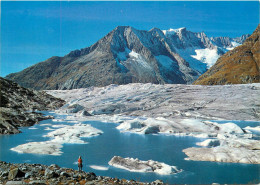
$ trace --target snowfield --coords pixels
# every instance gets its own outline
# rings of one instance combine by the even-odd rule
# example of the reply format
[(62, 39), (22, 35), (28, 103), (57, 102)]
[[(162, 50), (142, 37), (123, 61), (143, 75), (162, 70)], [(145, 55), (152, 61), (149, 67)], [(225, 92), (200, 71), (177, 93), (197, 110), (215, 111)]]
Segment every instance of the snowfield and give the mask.
[[(49, 94), (66, 100), (67, 104), (55, 112), (59, 114), (68, 114), (67, 119), (76, 121), (95, 120), (118, 123), (117, 127), (122, 133), (127, 132), (142, 134), (165, 134), (181, 136), (190, 136), (208, 139), (198, 144), (198, 148), (193, 147), (183, 150), (190, 160), (199, 160), (225, 162), (250, 163), (260, 163), (259, 159), (255, 156), (259, 156), (259, 147), (254, 139), (254, 133), (250, 132), (251, 127), (243, 129), (231, 121), (220, 124), (212, 120), (246, 120), (259, 121), (260, 113), (260, 109), (258, 105), (260, 93), (260, 84), (212, 86), (178, 85), (171, 84), (159, 85), (147, 83), (147, 84), (110, 85), (105, 87), (93, 87), (81, 89), (47, 91)], [(254, 128), (258, 130), (258, 127)]]
[(146, 161), (142, 161), (136, 158), (137, 159), (131, 158), (123, 158), (119, 156), (114, 156), (109, 162), (108, 164), (117, 168), (119, 168), (134, 172), (146, 172), (144, 173), (152, 172), (157, 173), (161, 175), (167, 175), (174, 174), (182, 172), (183, 171), (176, 168), (178, 167), (174, 166), (171, 166), (164, 163), (159, 162), (151, 160)]

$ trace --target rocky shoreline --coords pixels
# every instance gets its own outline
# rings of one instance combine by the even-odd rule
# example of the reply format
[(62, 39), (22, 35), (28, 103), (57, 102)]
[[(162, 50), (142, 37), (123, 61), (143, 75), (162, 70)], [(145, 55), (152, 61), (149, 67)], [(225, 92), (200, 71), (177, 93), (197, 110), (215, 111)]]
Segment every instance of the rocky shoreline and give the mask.
[(40, 113), (34, 112), (37, 110), (52, 110), (60, 107), (65, 104), (65, 101), (54, 97), (44, 92), (39, 92), (24, 88), (19, 85), (18, 84), (0, 77), (1, 92), (0, 93), (0, 134), (15, 134), (20, 133), (19, 127), (30, 126), (39, 123), (40, 120), (49, 119), (53, 118), (49, 116), (47, 117)]
[(85, 185), (98, 184), (110, 184), (139, 185), (143, 184), (150, 185), (154, 185), (165, 184), (161, 180), (157, 180), (150, 183), (145, 182), (141, 182), (133, 180), (120, 179), (102, 176), (98, 176), (92, 172), (80, 172), (76, 170), (69, 168), (60, 167), (55, 164), (49, 166), (40, 164), (27, 164), (29, 163), (14, 164), (0, 161), (0, 184), (7, 185), (31, 184), (34, 185), (57, 184)]

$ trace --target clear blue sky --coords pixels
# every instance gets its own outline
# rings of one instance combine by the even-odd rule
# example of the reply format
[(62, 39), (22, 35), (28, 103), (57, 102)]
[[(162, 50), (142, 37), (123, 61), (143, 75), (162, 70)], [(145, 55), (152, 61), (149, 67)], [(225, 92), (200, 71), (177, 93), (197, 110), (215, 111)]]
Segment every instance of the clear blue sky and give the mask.
[(36, 2), (29, 1), (25, 2), (5, 1), (1, 2), (1, 71), (0, 76), (5, 76), (10, 73), (19, 71), (34, 64), (47, 59), (52, 56), (63, 56), (72, 50), (84, 48), (93, 44), (112, 30), (119, 25), (127, 25), (132, 26), (138, 29), (149, 30), (154, 27), (162, 29), (185, 27), (190, 31), (199, 32), (203, 31), (209, 36), (225, 36), (236, 37), (248, 33), (252, 33), (259, 23), (259, 2), (202, 2), (158, 2), (90, 2), (84, 1), (78, 2), (74, 1)]

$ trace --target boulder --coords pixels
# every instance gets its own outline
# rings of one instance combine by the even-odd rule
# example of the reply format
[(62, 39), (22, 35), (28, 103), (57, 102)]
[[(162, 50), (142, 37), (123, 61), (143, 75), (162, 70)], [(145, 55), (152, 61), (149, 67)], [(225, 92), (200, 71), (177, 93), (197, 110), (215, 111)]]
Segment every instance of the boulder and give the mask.
[(48, 167), (45, 171), (45, 177), (48, 178), (52, 178), (60, 176), (59, 175), (49, 168)]
[(86, 179), (90, 181), (92, 181), (96, 179), (96, 174), (92, 172), (88, 172), (87, 174), (86, 172)]
[(8, 180), (10, 180), (14, 179), (18, 177), (24, 177), (25, 175), (26, 174), (19, 169), (20, 168), (17, 168), (10, 170), (8, 176)]
[(21, 185), (28, 184), (23, 181), (9, 181), (5, 184), (8, 185)]
[(60, 176), (69, 177), (71, 176), (69, 174), (65, 172), (61, 172), (60, 175)]
[(25, 173), (25, 177), (26, 179), (32, 177), (33, 176), (33, 172), (32, 171), (28, 171), (30, 172)]
[(32, 180), (34, 181), (30, 181), (29, 184), (34, 185), (46, 185), (46, 182), (43, 180)]

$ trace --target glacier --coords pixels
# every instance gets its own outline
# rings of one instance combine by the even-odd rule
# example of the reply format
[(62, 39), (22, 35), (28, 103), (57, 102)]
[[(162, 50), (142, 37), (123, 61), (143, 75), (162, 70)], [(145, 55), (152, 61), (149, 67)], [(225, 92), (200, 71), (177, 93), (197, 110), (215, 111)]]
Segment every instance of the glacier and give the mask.
[[(189, 160), (200, 160), (224, 162), (253, 163), (260, 163), (254, 157), (259, 154), (258, 146), (253, 138), (256, 137), (254, 133), (249, 132), (250, 128), (241, 128), (235, 122), (227, 121), (223, 123), (219, 123), (213, 120), (247, 120), (258, 121), (258, 118), (260, 110), (256, 103), (258, 101), (260, 92), (260, 84), (227, 85), (219, 86), (176, 85), (172, 84), (159, 85), (147, 83), (148, 84), (135, 83), (137, 84), (119, 85), (111, 85), (104, 87), (94, 87), (70, 90), (62, 90), (46, 91), (52, 95), (66, 100), (67, 104), (60, 109), (55, 111), (58, 114), (67, 114), (67, 119), (76, 121), (97, 120), (104, 122), (112, 122), (118, 124), (117, 128), (123, 133), (128, 132), (138, 134), (162, 134), (180, 136), (198, 137), (206, 140), (198, 143), (198, 147), (194, 147), (183, 150)], [(78, 104), (84, 107), (84, 111), (87, 111), (91, 116), (85, 116), (79, 113), (67, 113), (66, 108), (74, 104)], [(235, 155), (240, 152), (243, 152), (243, 159)], [(258, 127), (253, 128), (258, 130)]]

